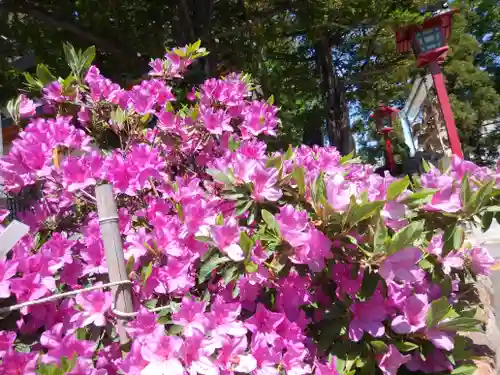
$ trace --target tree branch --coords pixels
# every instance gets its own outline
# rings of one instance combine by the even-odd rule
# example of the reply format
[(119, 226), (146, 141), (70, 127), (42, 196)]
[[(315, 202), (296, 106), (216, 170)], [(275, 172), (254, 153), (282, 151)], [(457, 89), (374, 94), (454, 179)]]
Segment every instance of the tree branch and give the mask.
[(26, 15), (71, 33), (95, 45), (104, 51), (124, 56), (125, 55), (130, 58), (131, 54), (111, 42), (84, 29), (70, 22), (57, 18), (50, 12), (37, 5), (23, 1), (17, 0), (15, 4), (7, 4), (4, 2), (0, 2), (0, 9), (3, 8), (9, 12), (26, 14)]

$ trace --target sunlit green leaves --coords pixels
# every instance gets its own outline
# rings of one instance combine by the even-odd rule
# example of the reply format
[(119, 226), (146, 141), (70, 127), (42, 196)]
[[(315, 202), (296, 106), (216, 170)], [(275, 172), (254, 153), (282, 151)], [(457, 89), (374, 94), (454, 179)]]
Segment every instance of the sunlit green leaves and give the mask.
[(425, 221), (422, 220), (411, 223), (397, 232), (395, 234), (389, 244), (387, 250), (390, 255), (395, 252), (414, 245), (419, 240), (422, 235), (425, 225)]

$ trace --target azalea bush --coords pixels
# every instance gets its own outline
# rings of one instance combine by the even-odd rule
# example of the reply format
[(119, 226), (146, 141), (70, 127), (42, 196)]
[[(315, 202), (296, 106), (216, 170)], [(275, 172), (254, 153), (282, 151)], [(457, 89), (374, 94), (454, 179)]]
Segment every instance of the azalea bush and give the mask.
[[(484, 323), (476, 318), (475, 279), (488, 273), (494, 261), (485, 249), (467, 244), (462, 225), (467, 222), (488, 227), (497, 214), (500, 189), (494, 172), (456, 158), (445, 172), (428, 164), (422, 177), (382, 177), (349, 156), (341, 157), (334, 147), (291, 147), (283, 152), (267, 153), (264, 139), (275, 136), (279, 128), (278, 110), (271, 100), (257, 100), (250, 76), (234, 73), (220, 79), (209, 79), (198, 87), (186, 87), (181, 78), (195, 58), (207, 53), (197, 42), (152, 61), (149, 78), (127, 90), (105, 78), (91, 62), (95, 51), (64, 47), (72, 73), (67, 78), (57, 78), (43, 65), (38, 67), (36, 76), (27, 75), (29, 90), (8, 105), (10, 113), (21, 130), (10, 151), (0, 162), (5, 187), (12, 195), (33, 188), (39, 196), (17, 217), (31, 228), (0, 263), (0, 303), (7, 306), (108, 282), (107, 267), (96, 210), (95, 187), (102, 183), (112, 184), (120, 216), (120, 230), (137, 314), (125, 323), (130, 342), (121, 345), (116, 329), (117, 320), (111, 291), (105, 288), (3, 314), (0, 321), (0, 374), (184, 375), (253, 374), (257, 375), (443, 373), (472, 374), (474, 353), (465, 332), (482, 331)], [(8, 224), (6, 210), (0, 219)]]

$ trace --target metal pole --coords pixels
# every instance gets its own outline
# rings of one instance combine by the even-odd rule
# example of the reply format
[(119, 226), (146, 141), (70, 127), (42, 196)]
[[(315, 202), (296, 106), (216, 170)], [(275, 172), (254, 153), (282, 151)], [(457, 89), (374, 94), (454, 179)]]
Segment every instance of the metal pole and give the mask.
[(460, 141), (458, 134), (451, 107), (441, 68), (437, 61), (434, 60), (429, 63), (429, 70), (432, 75), (438, 98), (445, 123), (452, 153), (457, 156), (463, 159), (463, 154)]
[[(112, 186), (109, 184), (104, 184), (96, 187), (96, 197), (98, 214), (100, 227), (103, 240), (110, 282), (115, 282), (129, 280), (126, 270), (121, 236), (119, 229), (119, 220), (117, 208), (113, 194)], [(124, 284), (112, 287), (115, 308), (118, 312), (128, 314), (133, 314), (133, 309), (131, 288), (130, 284)], [(122, 344), (126, 344), (129, 340), (124, 326), (125, 320), (122, 316), (117, 316), (117, 326), (116, 328)]]

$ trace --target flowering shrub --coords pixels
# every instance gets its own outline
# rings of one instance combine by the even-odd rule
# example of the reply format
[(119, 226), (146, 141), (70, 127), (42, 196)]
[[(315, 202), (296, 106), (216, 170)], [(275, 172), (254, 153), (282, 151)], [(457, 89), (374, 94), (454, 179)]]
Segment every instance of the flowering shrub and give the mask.
[[(194, 59), (206, 52), (196, 43), (152, 61), (149, 79), (127, 90), (105, 78), (91, 62), (93, 51), (78, 52), (66, 47), (72, 75), (57, 79), (41, 65), (36, 77), (27, 76), (29, 85), (41, 94), (39, 101), (23, 95), (8, 107), (22, 129), (9, 154), (0, 160), (0, 169), (6, 188), (13, 193), (37, 185), (41, 198), (17, 216), (32, 229), (0, 263), (0, 301), (7, 306), (107, 281), (107, 266), (93, 197), (96, 184), (111, 182), (120, 212), (120, 226), (137, 315), (125, 325), (131, 343), (119, 346), (111, 292), (103, 289), (22, 309), (0, 320), (0, 374), (124, 374), (212, 375), (221, 374), (290, 375), (434, 373), (472, 374), (474, 366), (467, 362), (473, 356), (464, 332), (481, 330), (483, 323), (475, 318), (474, 282), (477, 275), (487, 274), (494, 261), (485, 249), (472, 247), (464, 241), (463, 221), (480, 221), (487, 228), (496, 214), (500, 190), (495, 173), (456, 158), (444, 173), (431, 166), (421, 178), (396, 178), (374, 174), (372, 167), (340, 155), (334, 147), (299, 147), (268, 155), (262, 136), (275, 136), (278, 128), (277, 108), (269, 101), (251, 100), (252, 86), (249, 76), (232, 74), (222, 79), (209, 79), (199, 87), (186, 90), (179, 80)], [(151, 308), (166, 306), (155, 314)]]

